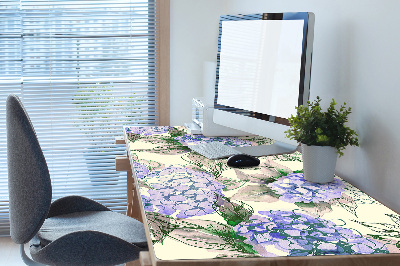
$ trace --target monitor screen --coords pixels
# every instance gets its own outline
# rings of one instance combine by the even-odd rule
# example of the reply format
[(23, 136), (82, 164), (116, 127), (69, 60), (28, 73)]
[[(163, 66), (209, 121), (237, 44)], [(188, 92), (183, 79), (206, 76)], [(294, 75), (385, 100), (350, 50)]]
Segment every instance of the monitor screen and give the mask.
[(313, 36), (314, 14), (309, 12), (269, 13), (246, 15), (233, 15), (221, 16), (219, 38), (214, 106), (214, 122), (221, 125), (263, 136), (292, 145), (297, 145), (295, 141), (286, 138), (284, 131), (288, 129), (288, 118), (297, 111), (295, 107), (306, 103), (309, 98)]
[(304, 20), (249, 20), (247, 21), (222, 21), (222, 28), (220, 63), (220, 70), (217, 103), (223, 105), (264, 114), (287, 118), (294, 113), (298, 103), (303, 33)]

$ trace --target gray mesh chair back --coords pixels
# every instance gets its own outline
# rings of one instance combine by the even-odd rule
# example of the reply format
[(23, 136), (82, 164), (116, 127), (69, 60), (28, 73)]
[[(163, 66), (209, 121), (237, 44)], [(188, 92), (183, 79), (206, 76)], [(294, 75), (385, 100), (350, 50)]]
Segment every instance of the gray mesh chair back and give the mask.
[(12, 239), (15, 243), (22, 244), (26, 243), (35, 236), (47, 216), (51, 204), (52, 192), (51, 182), (47, 165), (40, 146), (34, 129), (30, 121), (29, 117), (20, 100), (16, 95), (9, 95), (6, 105), (7, 139), (8, 172), (9, 200), (10, 226), (10, 232)]
[[(29, 265), (43, 265), (39, 263), (50, 265), (113, 265), (135, 260), (139, 257), (139, 252), (148, 250), (144, 224), (134, 219), (112, 211), (105, 206), (90, 199), (75, 195), (65, 196), (51, 203), (52, 190), (49, 172), (35, 132), (28, 115), (18, 97), (14, 95), (10, 95), (7, 100), (7, 144), (9, 177), (9, 191), (11, 236), (14, 242), (21, 245), (21, 255), (24, 262)], [(25, 253), (23, 244), (30, 242), (30, 253), (34, 261), (29, 258)]]

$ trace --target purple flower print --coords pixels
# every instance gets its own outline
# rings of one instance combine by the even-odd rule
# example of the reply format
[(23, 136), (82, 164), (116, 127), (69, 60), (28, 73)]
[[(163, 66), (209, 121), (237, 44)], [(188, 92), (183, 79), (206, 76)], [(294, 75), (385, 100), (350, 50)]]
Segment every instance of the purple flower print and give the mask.
[(142, 197), (146, 211), (153, 211), (157, 208), (157, 212), (167, 215), (172, 215), (176, 213), (176, 218), (184, 218), (209, 214), (215, 212), (212, 205), (216, 199), (216, 194), (222, 196), (223, 185), (215, 181), (215, 177), (207, 173), (196, 171), (182, 167), (172, 166), (159, 171), (151, 173), (146, 177), (146, 183), (154, 189), (148, 189), (149, 196)]
[(272, 183), (268, 184), (268, 187), (272, 188), (275, 192), (281, 195), (279, 199), (283, 201), (292, 203), (299, 202), (310, 203), (327, 202), (332, 199), (341, 198), (342, 194), (345, 188), (345, 184), (339, 179), (335, 177), (334, 181), (326, 184), (313, 183), (305, 180), (303, 173), (294, 173), (287, 176), (279, 178), (278, 180)]
[(136, 177), (136, 178), (141, 179), (145, 177), (150, 171), (149, 170), (145, 164), (137, 163), (139, 162), (134, 162), (133, 164), (134, 170)]
[(130, 133), (139, 134), (147, 136), (151, 135), (168, 133), (170, 128), (169, 126), (155, 126), (151, 127), (147, 126), (142, 126), (144, 127), (126, 127), (125, 129), (126, 133)]
[(239, 234), (246, 237), (245, 242), (252, 245), (254, 249), (261, 255), (266, 256), (279, 256), (273, 253), (274, 250), (279, 250), (291, 256), (324, 255), (330, 254), (335, 255), (360, 254), (383, 253), (388, 253), (387, 249), (381, 242), (371, 239), (365, 238), (356, 231), (346, 228), (341, 227), (330, 221), (319, 218), (315, 218), (297, 211), (274, 211), (261, 211), (258, 213), (264, 216), (254, 215), (249, 220), (241, 223), (234, 228)]

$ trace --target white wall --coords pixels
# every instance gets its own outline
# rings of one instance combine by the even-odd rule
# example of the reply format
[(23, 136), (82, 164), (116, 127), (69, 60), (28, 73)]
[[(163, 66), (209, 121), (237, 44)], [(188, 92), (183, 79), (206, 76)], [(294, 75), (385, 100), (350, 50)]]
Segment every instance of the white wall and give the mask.
[(216, 61), (217, 53), (219, 16), (225, 13), (224, 8), (225, 0), (171, 0), (171, 55), (170, 64), (171, 68), (170, 83), (171, 111), (171, 125), (182, 125), (186, 122), (191, 122), (191, 101), (193, 97), (197, 97), (204, 96), (203, 89), (204, 64), (208, 61)]
[(315, 13), (316, 20), (311, 88), (311, 100), (318, 95), (325, 101), (324, 106), (328, 105), (331, 98), (335, 98), (339, 103), (346, 102), (354, 110), (350, 117), (350, 126), (358, 131), (361, 146), (357, 148), (347, 148), (343, 157), (338, 160), (337, 173), (394, 210), (400, 213), (400, 119), (396, 116), (400, 114), (400, 65), (400, 32), (398, 28), (400, 17), (397, 12), (400, 8), (400, 0), (340, 0), (332, 1), (310, 0), (282, 0), (278, 1), (268, 0), (223, 0), (219, 1), (205, 0), (171, 0), (171, 121), (174, 126), (190, 121), (190, 98), (203, 94), (203, 62), (215, 60), (217, 49), (218, 21), (219, 14), (255, 13), (293, 11), (310, 11)]

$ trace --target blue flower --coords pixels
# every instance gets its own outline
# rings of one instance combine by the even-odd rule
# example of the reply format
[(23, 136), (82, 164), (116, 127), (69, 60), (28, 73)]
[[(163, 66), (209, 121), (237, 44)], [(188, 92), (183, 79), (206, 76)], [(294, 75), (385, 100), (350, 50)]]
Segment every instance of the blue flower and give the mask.
[(148, 136), (151, 135), (168, 133), (170, 128), (169, 126), (156, 126), (152, 127), (146, 126), (142, 126), (144, 127), (126, 127), (125, 129), (126, 133), (131, 133), (144, 135)]
[(200, 216), (216, 212), (213, 208), (213, 204), (216, 199), (216, 195), (223, 196), (222, 190), (225, 186), (215, 181), (215, 177), (207, 173), (192, 170), (184, 167), (171, 166), (159, 171), (147, 175), (146, 180), (147, 184), (153, 188), (147, 191), (150, 196), (142, 196), (143, 200), (147, 205), (146, 211), (156, 211), (162, 214), (168, 215), (172, 215), (176, 214), (176, 218), (185, 218), (195, 216)]
[(304, 175), (301, 173), (294, 173), (287, 176), (279, 178), (278, 180), (272, 183), (268, 184), (268, 187), (272, 188), (276, 193), (281, 195), (279, 199), (283, 201), (292, 203), (299, 202), (310, 203), (327, 202), (332, 199), (337, 198), (341, 198), (345, 188), (345, 184), (341, 180), (336, 177), (333, 182), (328, 183), (324, 184), (320, 184), (307, 181), (304, 179)]
[(143, 178), (150, 172), (148, 168), (145, 164), (137, 163), (139, 162), (134, 162), (133, 165), (136, 177), (136, 178), (141, 179)]
[(339, 226), (330, 221), (310, 216), (297, 211), (270, 211), (262, 211), (258, 212), (263, 216), (254, 215), (247, 221), (241, 223), (234, 228), (239, 234), (245, 236), (248, 240), (244, 242), (252, 245), (255, 250), (264, 256), (279, 256), (269, 247), (273, 246), (276, 249), (284, 252), (290, 256), (325, 255), (369, 254), (374, 253), (389, 253), (384, 244), (375, 240), (365, 238), (356, 231)]

